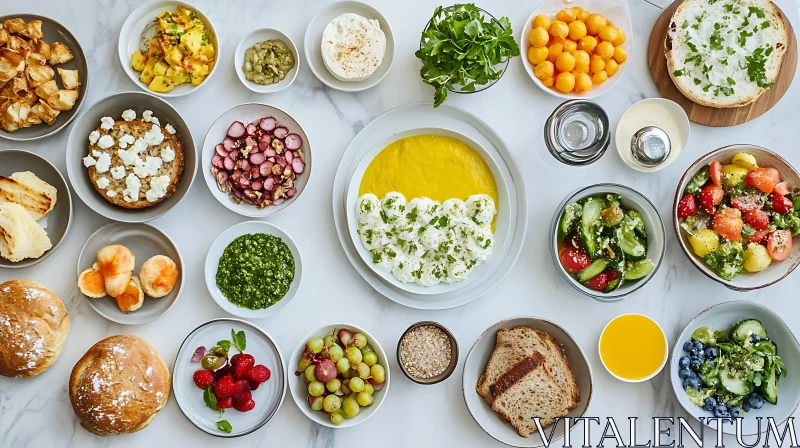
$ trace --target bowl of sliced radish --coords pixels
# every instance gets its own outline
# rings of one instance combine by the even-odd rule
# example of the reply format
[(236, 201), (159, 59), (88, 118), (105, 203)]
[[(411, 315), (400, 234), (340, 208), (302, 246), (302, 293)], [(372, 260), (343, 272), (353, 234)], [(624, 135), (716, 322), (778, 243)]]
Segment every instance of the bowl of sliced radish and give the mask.
[(286, 112), (267, 104), (248, 103), (233, 108), (221, 115), (212, 125), (205, 138), (202, 154), (202, 166), (206, 183), (212, 195), (225, 207), (243, 216), (261, 218), (272, 215), (284, 209), (297, 200), (308, 183), (311, 171), (311, 152), (308, 137), (300, 125)]

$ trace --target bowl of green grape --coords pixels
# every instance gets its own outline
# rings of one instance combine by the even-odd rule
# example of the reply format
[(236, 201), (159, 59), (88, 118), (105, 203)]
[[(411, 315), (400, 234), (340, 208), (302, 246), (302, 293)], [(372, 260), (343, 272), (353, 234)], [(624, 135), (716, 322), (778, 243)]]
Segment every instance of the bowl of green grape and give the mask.
[(303, 338), (293, 354), (288, 367), (296, 378), (290, 388), (294, 400), (303, 413), (316, 423), (333, 428), (352, 427), (365, 421), (377, 411), (388, 393), (390, 381), (390, 373), (385, 352), (375, 338), (366, 331), (351, 324), (332, 324), (318, 329)]

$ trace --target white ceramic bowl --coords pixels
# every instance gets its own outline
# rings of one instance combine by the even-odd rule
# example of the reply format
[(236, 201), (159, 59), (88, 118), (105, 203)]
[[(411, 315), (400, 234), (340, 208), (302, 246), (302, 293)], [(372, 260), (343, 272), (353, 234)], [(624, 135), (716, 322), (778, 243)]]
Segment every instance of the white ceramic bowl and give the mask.
[[(421, 295), (432, 295), (450, 292), (466, 287), (480, 279), (489, 269), (492, 263), (498, 259), (497, 253), (503, 248), (509, 235), (511, 210), (508, 188), (504, 177), (497, 163), (488, 150), (472, 139), (463, 134), (450, 129), (436, 128), (420, 128), (409, 130), (392, 135), (374, 145), (363, 157), (356, 167), (347, 189), (345, 205), (347, 218), (351, 239), (364, 263), (386, 282), (402, 290)], [(442, 283), (427, 287), (411, 283), (402, 283), (392, 273), (380, 270), (374, 262), (371, 252), (364, 247), (358, 234), (358, 217), (356, 211), (361, 180), (367, 168), (374, 158), (390, 144), (406, 137), (425, 134), (434, 134), (453, 138), (461, 141), (478, 152), (490, 168), (497, 187), (499, 204), (496, 204), (497, 214), (495, 224), (493, 251), (485, 263), (473, 270), (465, 280), (449, 284)]]
[(787, 181), (792, 188), (800, 188), (800, 173), (778, 154), (767, 149), (755, 145), (742, 144), (723, 147), (710, 152), (696, 160), (687, 170), (679, 182), (676, 191), (672, 211), (673, 227), (683, 252), (696, 268), (708, 277), (735, 291), (748, 291), (767, 287), (776, 283), (790, 275), (800, 263), (800, 240), (796, 237), (789, 257), (780, 262), (773, 262), (763, 271), (756, 273), (743, 272), (731, 280), (722, 279), (706, 265), (702, 258), (698, 257), (691, 248), (686, 231), (681, 228), (677, 213), (678, 204), (685, 194), (686, 185), (698, 171), (716, 160), (724, 165), (730, 163), (734, 155), (740, 152), (745, 152), (755, 156), (759, 167), (772, 167), (778, 170), (783, 181)]
[[(681, 106), (673, 101), (663, 98), (647, 98), (633, 104), (623, 115), (618, 122), (615, 132), (615, 145), (621, 158), (630, 168), (642, 172), (655, 172), (664, 169), (677, 159), (682, 151), (687, 145), (690, 133), (690, 123), (687, 115)], [(634, 135), (624, 133), (623, 128), (619, 125), (623, 120), (630, 119), (637, 113), (637, 108), (649, 104), (656, 104), (663, 108), (664, 112), (670, 116), (674, 121), (682, 139), (680, 142), (673, 141), (671, 151), (666, 160), (657, 166), (650, 168), (642, 166), (635, 162), (631, 153), (631, 139)], [(655, 115), (642, 120), (642, 126), (655, 126), (663, 129), (663, 118)], [(673, 134), (668, 132), (670, 138), (675, 138)]]
[[(699, 327), (706, 326), (716, 331), (727, 330), (740, 319), (757, 319), (763, 324), (768, 336), (778, 347), (778, 352), (788, 371), (788, 376), (780, 379), (778, 390), (778, 405), (766, 404), (759, 410), (752, 409), (742, 420), (742, 435), (754, 435), (767, 430), (766, 417), (773, 417), (779, 428), (795, 411), (800, 403), (800, 345), (791, 330), (778, 314), (763, 305), (748, 301), (731, 301), (715, 305), (698, 314), (684, 329), (676, 341), (670, 361), (670, 377), (673, 389), (678, 401), (689, 414), (698, 419), (713, 417), (712, 413), (690, 403), (678, 375), (678, 363), (680, 358), (686, 354), (682, 348), (683, 344), (691, 339), (692, 333)], [(734, 426), (730, 423), (723, 423), (723, 433), (734, 434)], [(705, 422), (710, 427), (716, 429), (717, 422)], [(757, 418), (763, 418), (759, 432)]]
[[(324, 326), (306, 335), (300, 342), (292, 354), (287, 367), (287, 377), (289, 377), (291, 394), (296, 404), (305, 415), (314, 422), (330, 428), (347, 428), (355, 426), (364, 422), (377, 412), (388, 394), (391, 378), (389, 360), (382, 346), (372, 335), (363, 329), (351, 324), (341, 323), (343, 324), (333, 324)], [(303, 375), (295, 375), (302, 353), (307, 342), (313, 337), (323, 337), (341, 328), (364, 334), (368, 338), (368, 343), (378, 355), (378, 363), (385, 368), (386, 378), (384, 387), (379, 391), (373, 392), (374, 402), (368, 407), (361, 407), (360, 412), (356, 417), (346, 419), (339, 425), (332, 425), (329, 416), (322, 412), (312, 410), (308, 404), (308, 383)]]
[[(496, 323), (484, 331), (471, 348), (464, 362), (462, 385), (464, 399), (469, 412), (478, 425), (489, 435), (498, 441), (514, 447), (536, 447), (545, 446), (538, 431), (523, 439), (511, 424), (503, 422), (498, 416), (476, 391), (476, 386), (480, 377), (483, 373), (496, 344), (496, 330), (520, 327), (532, 327), (548, 333), (556, 339), (564, 348), (580, 392), (580, 400), (576, 408), (567, 415), (572, 418), (580, 417), (586, 414), (592, 398), (593, 388), (593, 376), (591, 366), (583, 350), (569, 333), (556, 323), (537, 317), (525, 317), (519, 316), (506, 319)], [(550, 441), (555, 446), (562, 446), (556, 443), (564, 435), (564, 424), (560, 421)], [(573, 420), (572, 427), (576, 424)], [(552, 434), (548, 428), (548, 434)]]
[[(604, 94), (613, 88), (623, 76), (627, 68), (632, 62), (633, 46), (632, 41), (634, 37), (630, 12), (627, 2), (623, 0), (547, 0), (532, 13), (522, 29), (519, 42), (521, 53), (521, 61), (526, 71), (536, 86), (552, 96), (564, 99), (591, 99)], [(534, 75), (533, 66), (527, 59), (527, 53), (531, 45), (527, 39), (532, 29), (532, 21), (535, 16), (541, 14), (547, 15), (551, 20), (555, 20), (555, 14), (566, 7), (580, 6), (586, 9), (591, 13), (598, 13), (610, 20), (625, 33), (626, 39), (622, 46), (629, 56), (628, 60), (619, 65), (619, 70), (605, 82), (599, 85), (593, 84), (592, 89), (586, 93), (578, 94), (573, 92), (563, 93), (553, 88), (545, 87), (539, 79)]]
[[(288, 381), (284, 364), (284, 360), (278, 345), (271, 336), (254, 324), (243, 320), (222, 318), (209, 321), (194, 329), (185, 339), (181, 345), (174, 363), (172, 381), (174, 395), (180, 410), (189, 421), (204, 432), (218, 437), (229, 438), (247, 435), (259, 429), (275, 415), (282, 404), (284, 399)], [(204, 404), (203, 391), (196, 386), (193, 380), (194, 372), (202, 368), (200, 363), (191, 363), (191, 359), (196, 349), (201, 346), (211, 348), (220, 340), (231, 340), (231, 329), (245, 332), (246, 340), (245, 353), (253, 355), (256, 363), (266, 365), (271, 372), (270, 379), (251, 392), (256, 405), (254, 409), (245, 413), (227, 408), (222, 416)], [(233, 429), (230, 434), (217, 429), (216, 422), (222, 419), (228, 420)], [(229, 356), (239, 352), (232, 346)]]
[[(210, 19), (199, 9), (193, 5), (179, 0), (156, 0), (148, 2), (131, 12), (121, 28), (118, 44), (118, 52), (119, 60), (124, 71), (137, 87), (149, 93), (162, 97), (180, 97), (197, 91), (209, 82), (219, 67), (221, 42)], [(202, 21), (211, 36), (211, 41), (215, 49), (215, 61), (209, 73), (202, 83), (197, 86), (187, 83), (175, 86), (170, 92), (163, 93), (150, 91), (147, 85), (139, 80), (140, 73), (133, 70), (130, 65), (131, 56), (135, 51), (140, 49), (143, 31), (156, 17), (165, 11), (175, 12), (179, 6), (193, 10), (198, 18)]]
[[(238, 45), (235, 52), (234, 61), (234, 67), (238, 77), (245, 87), (256, 93), (270, 93), (282, 90), (290, 86), (294, 81), (298, 74), (300, 64), (299, 53), (293, 41), (286, 35), (280, 31), (270, 28), (263, 28), (254, 31), (245, 36)], [(284, 79), (277, 83), (268, 85), (263, 85), (247, 80), (243, 69), (245, 54), (249, 48), (258, 43), (276, 39), (283, 41), (293, 54), (295, 64)]]
[(144, 303), (138, 310), (125, 314), (119, 308), (114, 298), (107, 296), (100, 298), (83, 297), (97, 313), (111, 321), (123, 324), (144, 324), (156, 320), (169, 310), (179, 299), (185, 278), (184, 264), (177, 246), (164, 232), (153, 226), (143, 223), (112, 223), (102, 227), (92, 234), (84, 245), (78, 256), (76, 281), (81, 272), (92, 267), (97, 260), (97, 251), (107, 245), (120, 244), (126, 247), (134, 254), (136, 263), (133, 275), (138, 275), (143, 263), (151, 257), (157, 255), (166, 255), (178, 265), (179, 276), (175, 285), (168, 295), (158, 298), (152, 298), (145, 294)]
[[(252, 103), (247, 103), (235, 107), (222, 114), (211, 126), (204, 141), (201, 157), (201, 166), (206, 184), (212, 194), (223, 206), (240, 215), (255, 218), (264, 218), (279, 212), (285, 209), (297, 201), (305, 189), (310, 179), (312, 168), (312, 151), (308, 136), (301, 126), (292, 116), (278, 108), (264, 104)], [(267, 206), (260, 210), (254, 206), (246, 203), (237, 204), (231, 201), (227, 193), (221, 191), (211, 171), (212, 166), (211, 161), (215, 153), (215, 146), (222, 142), (230, 125), (235, 121), (240, 121), (246, 125), (267, 116), (274, 116), (280, 124), (288, 128), (291, 133), (296, 133), (303, 139), (302, 152), (302, 159), (305, 164), (305, 170), (295, 179), (294, 186), (297, 190), (294, 197), (286, 200), (280, 204)]]
[[(216, 238), (209, 249), (205, 262), (204, 272), (207, 289), (217, 304), (228, 313), (245, 318), (261, 318), (273, 315), (285, 307), (295, 295), (299, 287), (302, 275), (302, 261), (300, 253), (294, 241), (286, 232), (274, 225), (261, 221), (248, 221), (233, 226), (222, 233)], [(228, 245), (241, 235), (262, 233), (279, 237), (289, 248), (294, 259), (295, 267), (294, 278), (289, 289), (283, 298), (271, 307), (256, 310), (240, 307), (230, 302), (216, 284), (216, 276), (220, 258)]]
[[(664, 258), (666, 243), (666, 235), (664, 225), (656, 208), (647, 198), (637, 191), (625, 186), (611, 183), (604, 183), (590, 186), (577, 190), (566, 197), (557, 208), (552, 222), (550, 243), (554, 261), (565, 278), (572, 286), (584, 294), (602, 302), (613, 302), (621, 300), (644, 286), (657, 272)], [(624, 282), (617, 290), (606, 293), (595, 291), (581, 284), (562, 267), (559, 257), (557, 227), (565, 206), (587, 197), (607, 193), (621, 194), (621, 203), (624, 208), (638, 211), (642, 217), (647, 235), (647, 257), (656, 265), (651, 273), (640, 279), (630, 282)]]
[[(340, 1), (327, 6), (314, 15), (307, 28), (304, 41), (304, 50), (308, 64), (314, 74), (323, 84), (336, 90), (348, 92), (359, 92), (375, 86), (385, 77), (389, 70), (393, 61), (394, 49), (394, 40), (392, 31), (388, 21), (378, 10), (367, 4), (355, 1)], [(335, 18), (346, 13), (354, 13), (366, 18), (380, 21), (380, 29), (384, 32), (386, 39), (385, 54), (381, 64), (373, 74), (365, 80), (349, 82), (339, 80), (332, 75), (325, 66), (322, 59), (321, 46), (323, 32), (327, 25)]]
[[(667, 361), (669, 353), (668, 342), (665, 333), (659, 324), (653, 319), (645, 315), (637, 313), (627, 313), (618, 316), (613, 319), (604, 327), (598, 340), (598, 355), (606, 371), (615, 378), (624, 382), (633, 383), (637, 383), (647, 381), (651, 379), (661, 372)], [(644, 378), (633, 380), (621, 377), (611, 371), (605, 363), (605, 361), (602, 355), (601, 346), (603, 335), (610, 324), (617, 319), (624, 316), (628, 316), (633, 315), (641, 316), (653, 322), (659, 329), (664, 341), (664, 356), (658, 368), (651, 374)]]

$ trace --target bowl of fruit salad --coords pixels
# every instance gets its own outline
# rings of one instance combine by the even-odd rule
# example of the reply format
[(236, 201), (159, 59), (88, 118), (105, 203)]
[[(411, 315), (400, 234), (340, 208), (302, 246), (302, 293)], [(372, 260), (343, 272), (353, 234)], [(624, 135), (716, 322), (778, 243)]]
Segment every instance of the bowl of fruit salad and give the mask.
[(683, 250), (692, 263), (706, 276), (734, 290), (745, 291), (762, 288), (774, 284), (789, 275), (800, 263), (800, 249), (792, 241), (800, 232), (800, 175), (787, 161), (772, 151), (752, 145), (732, 145), (715, 150), (697, 160), (685, 173), (676, 191), (673, 209), (674, 229)]
[[(800, 369), (800, 345), (785, 322), (773, 311), (762, 305), (747, 301), (731, 301), (712, 306), (701, 313), (689, 323), (678, 338), (672, 353), (670, 379), (678, 400), (688, 413), (714, 429), (718, 422), (706, 420), (713, 417), (737, 419), (741, 417), (741, 435), (754, 435), (767, 430), (766, 421), (758, 422), (764, 417), (773, 417), (779, 426), (794, 412), (800, 401), (800, 390), (797, 386), (798, 369)], [(722, 431), (731, 434), (736, 433), (733, 421), (723, 423)]]
[(372, 416), (384, 401), (389, 389), (390, 373), (386, 353), (374, 337), (362, 329), (349, 324), (332, 324), (318, 329), (303, 338), (289, 363), (289, 377), (296, 376), (290, 388), (294, 400), (303, 413), (316, 423), (333, 428), (344, 428), (358, 425)]
[(655, 273), (660, 265), (665, 251), (665, 230), (661, 219), (654, 205), (637, 191), (621, 185), (607, 183), (586, 187), (573, 192), (562, 201), (554, 218), (551, 243), (555, 261), (570, 284), (583, 293), (600, 301), (616, 302), (644, 286)]

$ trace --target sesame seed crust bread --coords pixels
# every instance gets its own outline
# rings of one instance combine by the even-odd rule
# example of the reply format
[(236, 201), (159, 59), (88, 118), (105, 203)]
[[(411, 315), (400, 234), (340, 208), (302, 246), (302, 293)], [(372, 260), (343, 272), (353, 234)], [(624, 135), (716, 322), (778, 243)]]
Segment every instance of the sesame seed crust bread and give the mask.
[(73, 409), (81, 425), (89, 432), (102, 436), (136, 432), (145, 428), (153, 419), (158, 411), (166, 404), (170, 390), (170, 374), (166, 365), (154, 347), (142, 338), (129, 335), (118, 335), (101, 340), (91, 347), (75, 365), (69, 378), (69, 394)]
[[(110, 172), (98, 173), (96, 166), (88, 166), (88, 175), (93, 186), (100, 195), (109, 202), (117, 206), (128, 209), (141, 209), (155, 205), (169, 198), (177, 189), (183, 175), (185, 158), (181, 141), (176, 134), (170, 134), (164, 126), (160, 126), (164, 139), (160, 144), (147, 147), (139, 156), (143, 159), (148, 156), (153, 157), (160, 157), (162, 149), (170, 146), (175, 154), (175, 158), (169, 162), (163, 162), (156, 175), (141, 179), (141, 187), (138, 200), (133, 202), (127, 202), (122, 192), (126, 189), (126, 176), (133, 172), (131, 166), (125, 166), (118, 153), (118, 143), (121, 137), (129, 133), (134, 139), (143, 138), (146, 132), (155, 125), (138, 118), (130, 121), (116, 120), (111, 130), (105, 131), (99, 127), (95, 130), (102, 135), (111, 135), (116, 144), (104, 150), (96, 144), (89, 144), (87, 155), (92, 155), (93, 151), (110, 154), (111, 160), (111, 167), (124, 166), (126, 171), (124, 178), (114, 179)], [(145, 193), (150, 187), (149, 183), (152, 178), (166, 175), (171, 179), (164, 196), (152, 202), (147, 200)], [(96, 182), (104, 176), (110, 183), (106, 189), (100, 188)], [(107, 190), (116, 190), (115, 196), (108, 196)]]
[[(756, 101), (776, 81), (789, 40), (788, 31), (777, 6), (769, 0), (685, 0), (676, 10), (671, 19), (664, 43), (668, 72), (674, 84), (682, 94), (695, 103), (705, 106), (719, 108), (741, 107)], [(760, 84), (751, 77), (748, 58), (752, 58), (758, 48), (763, 52), (770, 48), (769, 54), (763, 54), (763, 77)]]
[(38, 283), (24, 280), (13, 280), (0, 284), (0, 375), (11, 377), (32, 377), (43, 372), (56, 362), (64, 346), (70, 328), (70, 324), (66, 309), (60, 299), (55, 293)]

